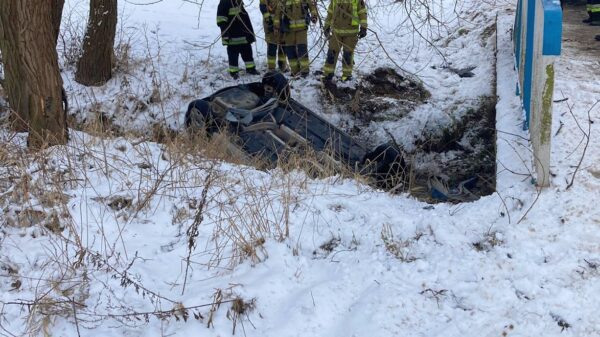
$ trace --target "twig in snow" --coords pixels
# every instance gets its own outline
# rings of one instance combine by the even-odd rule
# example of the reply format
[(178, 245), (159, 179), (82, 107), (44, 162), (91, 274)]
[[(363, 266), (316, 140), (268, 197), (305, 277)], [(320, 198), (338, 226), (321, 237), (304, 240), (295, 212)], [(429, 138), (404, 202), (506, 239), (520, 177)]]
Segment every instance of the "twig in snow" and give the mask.
[(440, 297), (442, 296), (446, 296), (446, 294), (448, 290), (446, 289), (436, 290), (429, 288), (427, 288), (419, 293), (419, 294), (424, 295), (427, 293), (431, 293), (431, 297), (435, 298), (438, 308), (440, 307)]
[(562, 128), (564, 125), (564, 124), (561, 120), (560, 123), (559, 127), (556, 132), (555, 135), (556, 137), (559, 134), (562, 129)]
[(583, 161), (587, 151), (589, 145), (591, 133), (591, 126), (592, 122), (591, 117), (591, 112), (600, 101), (598, 99), (587, 112), (588, 122), (588, 128), (587, 132), (584, 131), (577, 120), (572, 110), (572, 106), (568, 104), (567, 105), (570, 113), (574, 119), (578, 127), (581, 131), (586, 139), (584, 148), (581, 156), (573, 174), (570, 183), (566, 186), (567, 191), (574, 183), (574, 180), (579, 169)]
[(583, 260), (588, 264), (588, 267), (594, 270), (595, 270), (599, 267), (598, 263), (593, 262), (589, 261), (586, 259)]
[(79, 326), (79, 322), (78, 320), (76, 308), (75, 304), (75, 300), (74, 297), (71, 301), (73, 311), (73, 315), (75, 323), (77, 333), (78, 337), (81, 337)]
[(561, 332), (571, 327), (572, 326), (561, 317), (560, 316), (553, 313), (550, 313), (550, 315), (557, 323), (560, 328), (561, 326)]
[(520, 224), (525, 218), (537, 202), (541, 194), (542, 189), (538, 187), (536, 196), (533, 202), (532, 203), (517, 223), (518, 224)]
[[(511, 219), (510, 212), (508, 208), (504, 199), (500, 193), (496, 190), (495, 193), (499, 196), (506, 211), (508, 217), (508, 221), (510, 225), (511, 223)], [(493, 224), (489, 226), (488, 233), (488, 235), (491, 231), (491, 227), (492, 229)]]

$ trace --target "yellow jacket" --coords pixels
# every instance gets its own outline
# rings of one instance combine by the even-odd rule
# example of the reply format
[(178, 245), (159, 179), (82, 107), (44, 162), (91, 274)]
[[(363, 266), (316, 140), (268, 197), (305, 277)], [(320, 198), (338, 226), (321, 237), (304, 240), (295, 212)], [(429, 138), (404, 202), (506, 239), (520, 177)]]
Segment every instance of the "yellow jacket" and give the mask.
[(272, 24), (273, 23), (276, 1), (277, 0), (260, 0), (259, 5), (260, 10), (263, 16), (263, 23), (265, 27), (265, 28)]
[(288, 31), (293, 31), (306, 30), (311, 17), (317, 17), (317, 11), (313, 0), (278, 0), (275, 7), (274, 20), (275, 27), (284, 33)]
[(332, 0), (328, 8), (327, 17), (325, 21), (324, 29), (331, 28), (336, 35), (350, 35), (357, 34), (361, 27), (366, 29), (368, 27), (367, 14), (367, 9), (364, 0)]

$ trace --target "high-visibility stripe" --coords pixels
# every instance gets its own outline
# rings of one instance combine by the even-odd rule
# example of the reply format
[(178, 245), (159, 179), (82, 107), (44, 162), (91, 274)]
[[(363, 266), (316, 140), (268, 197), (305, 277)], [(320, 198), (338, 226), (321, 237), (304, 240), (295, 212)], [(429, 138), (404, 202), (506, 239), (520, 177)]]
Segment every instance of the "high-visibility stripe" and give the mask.
[(234, 67), (230, 66), (228, 69), (228, 70), (230, 73), (234, 73), (239, 72), (240, 68), (239, 70), (239, 67)]
[(228, 21), (228, 17), (224, 16), (217, 16), (217, 24), (221, 23), (226, 22)]
[(256, 67), (254, 66), (256, 66), (254, 62), (245, 62), (245, 65), (246, 69), (251, 69)]
[(263, 14), (263, 18), (266, 19), (268, 19), (271, 15), (271, 14), (267, 12)]
[(293, 29), (294, 28), (306, 28), (306, 22), (303, 18), (302, 20), (290, 20), (290, 22), (289, 27)]
[(290, 69), (292, 73), (292, 74), (297, 73), (300, 69), (300, 65), (297, 58), (289, 58)]
[(248, 42), (246, 38), (247, 37), (237, 37), (235, 38), (230, 38), (229, 41), (229, 45), (236, 45), (247, 44)]
[(359, 24), (358, 2), (360, 0), (352, 0), (352, 26), (358, 26)]
[(349, 29), (334, 29), (334, 32), (339, 35), (348, 35), (357, 34), (359, 31), (358, 26), (357, 28)]
[(241, 8), (237, 7), (233, 7), (229, 9), (228, 14), (231, 16), (235, 16), (240, 14), (241, 12)]
[(335, 66), (330, 64), (326, 63), (323, 68), (323, 73), (326, 75), (333, 74), (335, 70)]
[(353, 67), (354, 66), (350, 65), (343, 64), (342, 68), (342, 72), (343, 76), (351, 76), (352, 74)]

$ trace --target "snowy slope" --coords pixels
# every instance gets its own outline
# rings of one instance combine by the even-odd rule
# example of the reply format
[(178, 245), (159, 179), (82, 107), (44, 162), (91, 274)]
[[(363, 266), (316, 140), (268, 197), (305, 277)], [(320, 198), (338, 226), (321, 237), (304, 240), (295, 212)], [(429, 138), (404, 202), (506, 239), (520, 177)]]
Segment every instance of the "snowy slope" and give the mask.
[[(403, 138), (422, 131), (428, 125), (439, 126), (451, 120), (444, 108), (492, 93), (493, 53), (481, 40), (481, 34), (498, 13), (498, 192), (472, 203), (427, 205), (406, 195), (390, 195), (346, 178), (311, 179), (301, 172), (263, 171), (207, 159), (200, 153), (187, 153), (182, 144), (156, 144), (140, 138), (99, 138), (74, 130), (68, 146), (51, 148), (44, 157), (25, 152), (24, 136), (1, 131), (0, 203), (3, 208), (0, 236), (0, 335), (108, 336), (146, 336), (233, 335), (260, 336), (597, 336), (600, 332), (597, 301), (600, 258), (600, 213), (593, 201), (599, 200), (600, 174), (598, 147), (590, 146), (571, 188), (565, 188), (583, 151), (576, 120), (587, 130), (587, 112), (596, 99), (598, 83), (578, 80), (588, 64), (568, 52), (558, 60), (556, 91), (570, 98), (574, 118), (561, 114), (562, 131), (554, 138), (552, 172), (556, 174), (551, 188), (539, 192), (531, 183), (531, 155), (514, 86), (516, 80), (511, 52), (510, 31), (514, 12), (511, 3), (461, 2), (454, 19), (452, 1), (445, 1), (450, 40), (440, 39), (435, 45), (455, 67), (477, 65), (474, 79), (461, 79), (440, 67), (444, 60), (427, 43), (396, 27), (402, 22), (401, 8), (372, 4), (373, 26), (395, 57), (391, 60), (383, 57), (372, 36), (359, 46), (359, 73), (393, 61), (421, 77), (433, 95), (429, 103), (414, 111), (413, 124), (385, 124)], [(134, 130), (162, 122), (179, 129), (187, 101), (234, 82), (226, 78), (224, 50), (218, 43), (210, 48), (218, 33), (213, 19), (214, 1), (207, 1), (198, 16), (198, 6), (188, 2), (169, 0), (142, 6), (121, 2), (125, 25), (141, 45), (131, 53), (152, 56), (102, 88), (86, 89), (74, 83), (68, 66), (63, 73), (79, 119), (87, 117), (91, 106), (115, 117), (115, 123)], [(333, 120), (344, 118), (321, 110), (315, 78), (294, 82), (295, 96)], [(152, 96), (153, 82), (160, 83), (162, 101), (136, 113), (137, 100)], [(258, 28), (257, 3), (247, 3)], [(565, 102), (554, 104), (558, 115), (565, 112)], [(68, 7), (81, 6), (85, 14), (85, 2), (69, 2)], [(597, 123), (591, 124), (592, 138), (598, 131)], [(458, 33), (461, 27), (468, 27), (469, 33)], [(370, 125), (374, 133), (383, 125)]]
[[(125, 130), (148, 130), (148, 124), (165, 124), (177, 130), (182, 127), (185, 110), (190, 99), (204, 97), (221, 88), (238, 83), (228, 77), (226, 51), (219, 39), (219, 30), (215, 23), (217, 0), (211, 0), (202, 2), (169, 0), (156, 3), (142, 0), (146, 5), (133, 5), (131, 1), (121, 3), (120, 14), (124, 19), (119, 25), (117, 45), (133, 45), (128, 54), (135, 57), (136, 61), (124, 66), (124, 74), (119, 75), (107, 85), (97, 89), (82, 87), (71, 79), (72, 66), (65, 65), (65, 85), (73, 101), (73, 112), (78, 120), (89, 119), (99, 110), (113, 119), (116, 125)], [(372, 30), (367, 38), (360, 41), (356, 55), (356, 72), (358, 77), (368, 74), (377, 67), (390, 66), (418, 76), (433, 95), (427, 104), (420, 106), (407, 117), (399, 121), (375, 122), (363, 127), (362, 136), (373, 146), (389, 140), (384, 128), (388, 129), (395, 138), (408, 148), (412, 148), (414, 139), (422, 137), (423, 132), (435, 133), (440, 125), (451, 124), (463, 114), (466, 109), (477, 105), (481, 96), (492, 95), (493, 51), (492, 34), (494, 15), (483, 16), (470, 2), (436, 1), (430, 12), (440, 24), (428, 18), (416, 0), (400, 4), (384, 1), (372, 4), (369, 19)], [(346, 112), (340, 113), (330, 106), (324, 107), (318, 77), (292, 81), (293, 96), (308, 107), (341, 126), (353, 125)], [(254, 56), (261, 71), (266, 69), (266, 44), (263, 38), (262, 17), (256, 0), (245, 4), (258, 36)], [(327, 48), (318, 23), (309, 30), (309, 51), (312, 71), (321, 70)], [(81, 21), (87, 5), (87, 1), (68, 1), (66, 12), (71, 13), (67, 27), (83, 27)], [(462, 79), (447, 69), (448, 65), (457, 68), (475, 66), (475, 77)], [(259, 76), (243, 76), (239, 82), (260, 81)], [(148, 104), (157, 90), (160, 95), (160, 104)], [(327, 13), (324, 3), (319, 2), (322, 21)], [(411, 13), (412, 21), (406, 19), (407, 13)], [(117, 60), (123, 54), (117, 49)]]

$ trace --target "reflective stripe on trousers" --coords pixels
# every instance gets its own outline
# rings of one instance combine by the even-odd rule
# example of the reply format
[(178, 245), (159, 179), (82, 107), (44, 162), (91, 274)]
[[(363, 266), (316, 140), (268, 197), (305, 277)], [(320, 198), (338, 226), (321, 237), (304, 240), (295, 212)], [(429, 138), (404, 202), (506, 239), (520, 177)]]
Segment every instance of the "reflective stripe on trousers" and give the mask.
[(237, 37), (235, 38), (230, 38), (228, 42), (229, 45), (238, 45), (247, 44), (248, 42), (246, 38), (247, 37)]

